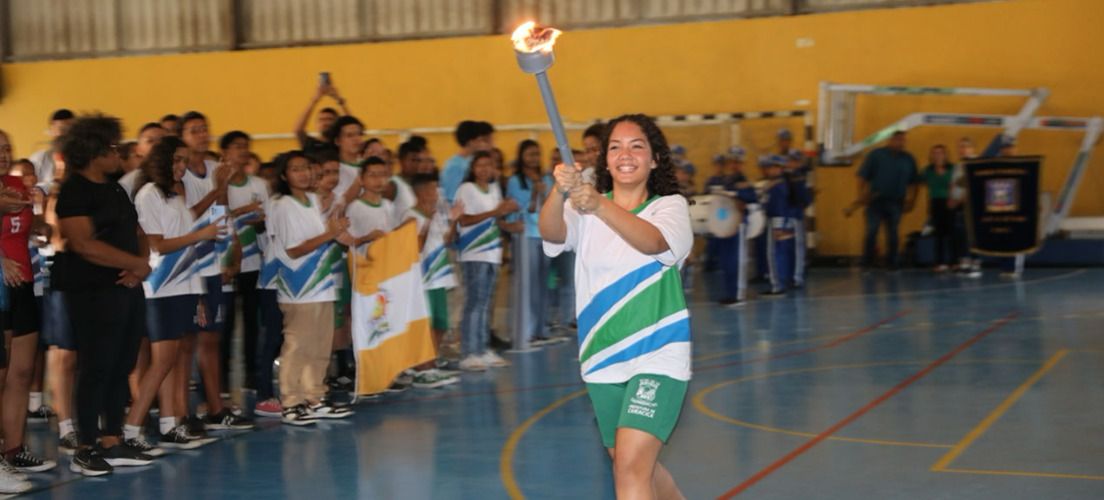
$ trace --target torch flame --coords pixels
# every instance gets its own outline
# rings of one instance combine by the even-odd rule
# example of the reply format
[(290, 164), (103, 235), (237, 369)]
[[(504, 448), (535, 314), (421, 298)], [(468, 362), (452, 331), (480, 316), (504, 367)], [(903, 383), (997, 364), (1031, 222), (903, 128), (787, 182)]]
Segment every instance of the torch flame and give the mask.
[(519, 52), (527, 53), (542, 52), (547, 53), (552, 51), (555, 41), (563, 33), (555, 28), (537, 25), (534, 21), (529, 21), (518, 27), (513, 33), (511, 38), (515, 48)]

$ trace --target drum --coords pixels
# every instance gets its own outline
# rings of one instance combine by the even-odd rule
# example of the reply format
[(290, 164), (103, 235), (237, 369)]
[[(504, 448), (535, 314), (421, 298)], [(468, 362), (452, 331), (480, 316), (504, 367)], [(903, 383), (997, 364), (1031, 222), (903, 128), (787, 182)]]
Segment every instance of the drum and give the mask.
[(750, 240), (756, 238), (762, 234), (766, 224), (766, 217), (761, 205), (757, 204), (747, 204), (746, 238)]
[(690, 213), (693, 230), (696, 234), (706, 234), (721, 238), (731, 237), (738, 232), (742, 217), (733, 198), (724, 195), (712, 194), (698, 195), (691, 198)]

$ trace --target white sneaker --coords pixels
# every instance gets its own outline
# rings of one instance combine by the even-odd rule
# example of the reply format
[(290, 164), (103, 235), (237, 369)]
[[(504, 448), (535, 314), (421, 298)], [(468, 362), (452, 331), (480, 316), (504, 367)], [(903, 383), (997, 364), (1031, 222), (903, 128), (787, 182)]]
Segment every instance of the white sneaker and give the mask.
[(459, 368), (464, 371), (484, 371), (488, 368), (486, 362), (482, 356), (471, 354), (460, 361)]
[(493, 351), (489, 350), (484, 353), (482, 357), (485, 364), (490, 367), (506, 367), (511, 365), (511, 363), (503, 358)]
[(15, 474), (11, 473), (4, 469), (0, 469), (0, 494), (5, 495), (13, 495), (22, 493), (28, 491), (33, 488), (32, 483), (19, 477)]
[(421, 389), (429, 389), (441, 387), (448, 385), (454, 384), (459, 382), (459, 378), (453, 375), (445, 375), (436, 369), (431, 369), (415, 373), (413, 380), (413, 387)]

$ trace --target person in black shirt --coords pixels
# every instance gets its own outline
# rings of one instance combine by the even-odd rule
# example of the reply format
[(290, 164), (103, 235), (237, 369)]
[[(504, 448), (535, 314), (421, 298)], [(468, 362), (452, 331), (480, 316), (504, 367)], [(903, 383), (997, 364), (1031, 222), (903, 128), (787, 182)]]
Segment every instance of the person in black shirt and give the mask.
[[(336, 100), (342, 111), (343, 115), (351, 115), (344, 99), (333, 85), (328, 83), (324, 83), (319, 85), (308, 106), (296, 121), (293, 131), (301, 146), (302, 151), (309, 155), (315, 155), (327, 151), (336, 151), (336, 146), (331, 142), (311, 137), (306, 131), (307, 123), (315, 107), (324, 96), (330, 96)], [(316, 119), (318, 133), (324, 135), (340, 115), (337, 110), (331, 107), (325, 107), (318, 112)]]
[(67, 244), (56, 265), (52, 285), (64, 294), (76, 344), (78, 372), (76, 394), (80, 446), (69, 469), (84, 475), (96, 476), (111, 473), (114, 466), (149, 465), (151, 458), (122, 442), (124, 411), (129, 395), (127, 377), (135, 363), (140, 339), (146, 326), (142, 282), (151, 271), (145, 239), (138, 225), (137, 213), (126, 192), (120, 185), (108, 179), (123, 166), (117, 149), (121, 136), (121, 125), (118, 119), (100, 114), (78, 118), (61, 142), (61, 151), (70, 172), (60, 189), (56, 209), (61, 233)]

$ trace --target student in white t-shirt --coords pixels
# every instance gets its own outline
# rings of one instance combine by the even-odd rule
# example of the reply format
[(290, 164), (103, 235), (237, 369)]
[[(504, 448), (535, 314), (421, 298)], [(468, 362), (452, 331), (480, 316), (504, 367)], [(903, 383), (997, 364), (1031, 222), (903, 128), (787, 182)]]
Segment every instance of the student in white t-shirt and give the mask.
[(576, 250), (575, 283), (581, 372), (588, 389), (603, 442), (614, 462), (615, 490), (618, 498), (658, 497), (675, 499), (682, 496), (668, 470), (658, 462), (658, 455), (677, 422), (691, 374), (689, 317), (679, 271), (694, 243), (687, 201), (680, 194), (669, 148), (661, 130), (645, 115), (625, 115), (612, 120), (607, 126), (597, 166), (596, 186), (583, 182), (580, 169), (557, 165), (554, 191), (541, 210), (539, 228), (549, 257), (571, 249)]
[[(201, 423), (197, 417), (190, 417), (189, 427), (193, 432), (200, 433), (210, 430), (247, 429), (253, 426), (252, 422), (234, 414), (223, 404), (221, 380), (221, 334), (227, 310), (233, 302), (233, 296), (224, 292), (223, 285), (228, 281), (224, 271), (225, 251), (231, 247), (228, 233), (224, 232), (211, 244), (201, 245), (197, 260), (198, 272), (203, 284), (202, 296), (207, 316), (205, 325), (200, 326), (200, 333), (194, 340), (186, 336), (181, 348), (188, 352), (197, 354), (199, 371), (202, 378), (208, 415)], [(185, 192), (185, 202), (199, 222), (210, 223), (212, 218), (209, 209), (214, 205), (225, 206), (228, 182), (235, 168), (227, 162), (218, 163), (208, 158), (210, 136), (206, 116), (196, 111), (188, 111), (179, 120), (179, 136), (189, 149), (188, 168), (182, 180)]]
[(393, 201), (395, 218), (401, 218), (416, 202), (416, 197), (412, 185), (413, 177), (421, 170), (429, 155), (425, 139), (420, 136), (413, 136), (399, 146), (398, 153), (400, 168), (399, 174), (392, 176), (385, 192), (385, 197)]
[(472, 166), (467, 180), (457, 188), (454, 202), (463, 206), (463, 214), (457, 219), (460, 226), (458, 243), (465, 288), (465, 304), (461, 330), (463, 358), (460, 363), (460, 369), (470, 371), (481, 371), (490, 366), (508, 366), (508, 362), (487, 348), (490, 332), (494, 293), (502, 256), (500, 225), (505, 223), (502, 218), (518, 209), (517, 202), (504, 199), (495, 178), (497, 174), (495, 160), (488, 151), (478, 151), (472, 157)]
[[(228, 162), (241, 167), (235, 169), (228, 182), (227, 199), (230, 218), (236, 236), (234, 243), (240, 256), (239, 271), (234, 279), (235, 294), (240, 297), (243, 329), (244, 389), (254, 389), (258, 386), (256, 360), (259, 332), (259, 291), (257, 286), (262, 257), (259, 242), (264, 230), (264, 206), (270, 196), (268, 185), (264, 180), (245, 173), (245, 167), (250, 161), (250, 137), (243, 131), (231, 131), (220, 138), (220, 148)], [(221, 354), (223, 373), (229, 371), (230, 353), (228, 341), (233, 338), (236, 321), (236, 309), (231, 302), (224, 324)]]
[(349, 223), (347, 217), (324, 218), (319, 208), (318, 196), (308, 191), (311, 181), (310, 162), (303, 153), (296, 151), (287, 154), (279, 167), (278, 196), (271, 202), (268, 229), (272, 233), (271, 248), (279, 260), (278, 301), (284, 317), (284, 340), (280, 355), (281, 365), (279, 383), (283, 422), (292, 425), (308, 425), (320, 418), (346, 418), (352, 413), (348, 408), (332, 406), (323, 400), (327, 390), (324, 381), (329, 362), (333, 337), (334, 292), (333, 263), (342, 254), (335, 244), (350, 245), (353, 239), (347, 231)]
[(377, 157), (370, 157), (365, 162), (361, 175), (360, 181), (363, 187), (362, 195), (348, 206), (345, 213), (350, 222), (349, 233), (353, 237), (356, 250), (361, 253), (365, 252), (368, 245), (373, 241), (380, 238), (395, 228), (397, 223), (392, 202), (383, 197), (383, 191), (389, 176), (388, 168), (385, 162)]
[(362, 162), (361, 154), (364, 141), (363, 135), (364, 131), (363, 124), (356, 118), (352, 116), (340, 116), (325, 133), (325, 137), (334, 144), (338, 152), (340, 163), (340, 179), (334, 191), (341, 206), (346, 206), (360, 195), (359, 177), (361, 172)]
[[(449, 260), (448, 245), (454, 241), (456, 236), (455, 221), (462, 213), (462, 205), (456, 205), (446, 212), (438, 211), (438, 203), (441, 196), (436, 173), (412, 175), (411, 184), (417, 203), (407, 210), (401, 218), (404, 222), (413, 218), (417, 226), (424, 289), (426, 294), (435, 349), (439, 352), (441, 343), (450, 326), (447, 292), (456, 286), (456, 279), (452, 264)], [(413, 385), (417, 388), (435, 388), (457, 383), (460, 378), (438, 370), (435, 360), (414, 368)]]
[(124, 438), (129, 445), (145, 453), (157, 456), (164, 452), (146, 442), (139, 433), (155, 397), (159, 399), (160, 446), (187, 449), (194, 448), (204, 443), (190, 438), (187, 430), (178, 419), (187, 415), (187, 388), (192, 366), (180, 363), (178, 354), (182, 337), (196, 333), (194, 317), (205, 313), (200, 306), (201, 283), (193, 265), (198, 243), (215, 239), (220, 229), (218, 223), (197, 227), (193, 213), (185, 206), (182, 180), (188, 157), (187, 147), (177, 137), (167, 137), (155, 146), (143, 162), (140, 182), (148, 182), (138, 189), (134, 199), (139, 223), (145, 233), (149, 245), (151, 273), (143, 283), (146, 300), (147, 335), (150, 341), (150, 364), (138, 381), (138, 390), (124, 425)]

